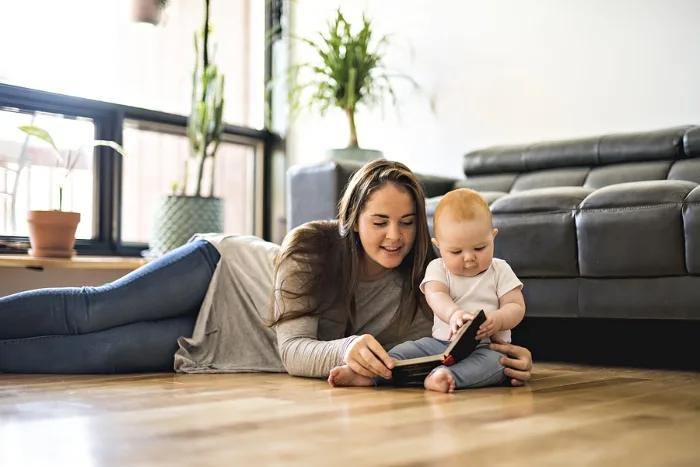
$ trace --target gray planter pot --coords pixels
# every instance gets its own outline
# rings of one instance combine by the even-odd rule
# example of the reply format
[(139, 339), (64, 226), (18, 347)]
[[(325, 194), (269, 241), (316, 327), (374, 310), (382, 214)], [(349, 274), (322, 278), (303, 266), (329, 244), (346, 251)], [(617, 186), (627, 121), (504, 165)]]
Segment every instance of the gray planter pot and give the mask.
[(348, 160), (360, 162), (367, 162), (378, 159), (383, 159), (384, 157), (381, 151), (356, 147), (348, 147), (344, 148), (332, 149), (327, 150), (326, 155), (327, 159), (332, 160)]
[(223, 200), (219, 198), (187, 196), (165, 196), (160, 199), (154, 212), (149, 256), (160, 256), (186, 243), (195, 233), (222, 233), (224, 226)]

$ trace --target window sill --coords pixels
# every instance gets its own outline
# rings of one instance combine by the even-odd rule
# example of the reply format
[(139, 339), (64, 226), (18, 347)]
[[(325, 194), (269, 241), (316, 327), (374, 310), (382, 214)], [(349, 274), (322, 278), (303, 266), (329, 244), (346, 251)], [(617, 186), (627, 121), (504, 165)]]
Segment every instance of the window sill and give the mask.
[(55, 268), (76, 269), (127, 270), (134, 270), (146, 264), (147, 260), (143, 258), (133, 257), (88, 256), (77, 255), (71, 259), (45, 258), (37, 258), (27, 255), (0, 255), (0, 267), (30, 268), (34, 269)]

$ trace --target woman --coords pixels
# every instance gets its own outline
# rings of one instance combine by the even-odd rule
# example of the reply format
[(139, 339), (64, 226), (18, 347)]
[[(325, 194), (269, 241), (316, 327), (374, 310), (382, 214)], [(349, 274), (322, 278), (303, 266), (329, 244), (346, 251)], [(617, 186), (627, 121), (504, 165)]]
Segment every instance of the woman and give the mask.
[[(331, 368), (345, 363), (362, 375), (390, 377), (392, 364), (385, 350), (395, 344), (429, 335), (433, 318), (418, 287), (426, 267), (435, 254), (429, 242), (423, 191), (414, 174), (403, 164), (381, 160), (368, 163), (353, 176), (340, 203), (338, 221), (309, 222), (289, 233), (280, 247), (250, 236), (211, 236), (196, 238), (186, 245), (112, 283), (99, 287), (42, 289), (0, 298), (0, 373), (95, 373), (173, 371), (190, 372), (227, 372), (286, 371), (292, 375), (327, 378)], [(493, 349), (513, 357), (503, 359), (514, 385), (521, 385), (530, 378), (531, 356), (527, 348), (495, 343)]]

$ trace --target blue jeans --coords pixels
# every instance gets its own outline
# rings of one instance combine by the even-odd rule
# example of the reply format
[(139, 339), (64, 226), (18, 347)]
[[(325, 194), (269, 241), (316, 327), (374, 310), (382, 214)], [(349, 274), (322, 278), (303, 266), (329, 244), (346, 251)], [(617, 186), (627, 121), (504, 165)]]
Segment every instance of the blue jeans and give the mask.
[[(456, 389), (476, 388), (499, 385), (508, 379), (504, 373), (505, 367), (500, 364), (500, 358), (506, 356), (498, 352), (488, 349), (488, 345), (480, 343), (477, 347), (468, 357), (453, 365), (449, 366), (440, 365), (432, 371), (443, 368), (449, 370), (455, 382)], [(401, 360), (440, 354), (446, 350), (450, 343), (430, 337), (426, 337), (421, 339), (402, 343), (392, 348), (388, 353), (392, 358)], [(376, 378), (374, 384), (386, 384), (390, 382), (382, 378)]]
[(191, 336), (196, 317), (220, 257), (218, 250), (207, 241), (200, 239), (191, 242), (157, 259), (113, 282), (98, 287), (52, 288), (27, 291), (0, 298), (0, 373), (54, 373), (69, 374), (150, 372), (173, 371), (174, 354), (177, 349), (177, 339), (181, 336)]

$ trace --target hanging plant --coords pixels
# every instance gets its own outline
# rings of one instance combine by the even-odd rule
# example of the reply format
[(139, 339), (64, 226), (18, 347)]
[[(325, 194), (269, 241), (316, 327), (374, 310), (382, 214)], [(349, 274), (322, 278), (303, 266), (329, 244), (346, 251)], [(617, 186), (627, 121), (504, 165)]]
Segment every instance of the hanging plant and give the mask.
[(147, 23), (157, 25), (160, 21), (162, 12), (167, 6), (170, 0), (132, 0), (132, 18), (134, 22)]

